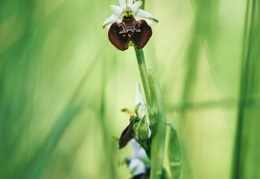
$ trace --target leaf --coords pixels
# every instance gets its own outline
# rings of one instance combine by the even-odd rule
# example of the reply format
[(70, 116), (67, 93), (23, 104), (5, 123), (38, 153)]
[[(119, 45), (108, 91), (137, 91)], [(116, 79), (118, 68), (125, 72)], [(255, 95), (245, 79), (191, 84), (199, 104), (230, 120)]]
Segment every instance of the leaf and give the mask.
[(161, 91), (158, 83), (154, 75), (151, 71), (149, 71), (149, 75), (150, 85), (151, 96), (153, 96), (152, 103), (152, 108), (154, 109), (156, 116), (156, 131), (151, 131), (154, 132), (154, 136), (152, 140), (151, 151), (151, 179), (161, 178), (162, 177), (162, 173), (164, 158), (165, 147), (166, 127), (166, 119), (165, 114), (163, 109), (163, 105)]
[(177, 132), (173, 123), (171, 122), (172, 123), (168, 123), (168, 125), (170, 128), (169, 136), (168, 147), (167, 155), (169, 160), (171, 174), (171, 178), (173, 179), (177, 179), (180, 177), (181, 165), (181, 153), (179, 141), (178, 137)]

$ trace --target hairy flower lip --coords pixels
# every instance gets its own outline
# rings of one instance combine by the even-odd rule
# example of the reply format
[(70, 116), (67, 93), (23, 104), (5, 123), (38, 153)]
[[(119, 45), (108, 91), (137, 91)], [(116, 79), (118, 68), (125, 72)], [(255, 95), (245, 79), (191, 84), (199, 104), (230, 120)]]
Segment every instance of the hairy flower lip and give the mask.
[(112, 5), (110, 7), (114, 12), (114, 14), (113, 14), (102, 23), (103, 28), (110, 28), (111, 24), (115, 23), (113, 22), (118, 22), (118, 23), (122, 22), (122, 16), (126, 11), (128, 12), (130, 8), (132, 14), (134, 15), (135, 20), (139, 21), (141, 20), (145, 20), (149, 26), (150, 25), (153, 24), (158, 22), (158, 21), (155, 16), (154, 16), (146, 11), (143, 10), (139, 8), (142, 4), (142, 1), (136, 1), (134, 4), (133, 0), (119, 0), (119, 2), (120, 6)]
[(119, 50), (123, 51), (128, 49), (130, 47), (128, 46), (133, 46), (138, 49), (142, 49), (147, 43), (152, 35), (152, 30), (145, 20), (135, 21), (123, 22), (120, 23), (114, 22), (109, 29), (108, 34), (109, 41)]

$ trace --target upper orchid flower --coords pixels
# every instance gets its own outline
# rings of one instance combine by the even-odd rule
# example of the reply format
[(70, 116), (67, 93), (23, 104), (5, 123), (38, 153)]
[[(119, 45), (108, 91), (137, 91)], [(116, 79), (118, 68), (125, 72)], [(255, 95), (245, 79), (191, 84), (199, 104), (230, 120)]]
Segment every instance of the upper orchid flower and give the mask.
[(109, 28), (108, 36), (110, 41), (116, 48), (120, 50), (124, 50), (128, 49), (128, 46), (131, 45), (135, 46), (138, 49), (142, 49), (146, 44), (149, 40), (152, 35), (152, 31), (150, 25), (159, 21), (151, 14), (141, 9), (142, 1), (136, 1), (134, 4), (133, 0), (119, 0), (120, 6), (112, 5), (111, 4), (110, 8), (116, 12), (106, 20), (105, 20), (103, 24), (103, 28), (105, 27)]

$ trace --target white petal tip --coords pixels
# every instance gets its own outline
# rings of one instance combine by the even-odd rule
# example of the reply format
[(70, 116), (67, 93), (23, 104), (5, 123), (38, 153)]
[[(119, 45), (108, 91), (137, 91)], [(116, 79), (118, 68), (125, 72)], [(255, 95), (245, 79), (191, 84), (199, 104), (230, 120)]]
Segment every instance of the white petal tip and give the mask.
[(140, 102), (143, 106), (144, 102), (144, 101), (141, 95), (141, 92), (140, 85), (138, 82), (136, 85), (136, 105), (140, 104)]
[(108, 28), (112, 25), (111, 24), (117, 21), (120, 21), (120, 16), (119, 18), (118, 14), (114, 13), (116, 14), (114, 14), (104, 21), (102, 25), (104, 29), (105, 27)]
[(116, 13), (120, 16), (120, 15), (123, 11), (124, 9), (118, 6), (114, 5), (110, 5), (110, 8)]
[(143, 19), (147, 21), (146, 22), (149, 24), (147, 25), (155, 24), (159, 22), (156, 17), (149, 13), (141, 9), (138, 9), (136, 13), (136, 17), (139, 21), (139, 19)]

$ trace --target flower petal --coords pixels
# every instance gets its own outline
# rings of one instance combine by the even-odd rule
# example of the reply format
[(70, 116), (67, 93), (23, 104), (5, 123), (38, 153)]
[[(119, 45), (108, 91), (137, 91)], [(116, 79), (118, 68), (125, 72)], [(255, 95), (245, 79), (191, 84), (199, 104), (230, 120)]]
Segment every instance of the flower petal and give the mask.
[(140, 85), (138, 82), (136, 85), (136, 105), (140, 104), (141, 102), (141, 105), (144, 105), (144, 101), (141, 95)]
[(136, 105), (138, 105), (137, 108), (137, 117), (141, 119), (146, 115), (146, 107), (143, 99), (141, 95), (140, 86), (140, 84), (137, 84), (136, 87)]
[(119, 0), (119, 3), (122, 8), (126, 8), (126, 1), (128, 0)]
[(150, 25), (158, 22), (158, 19), (157, 21), (156, 17), (149, 13), (141, 9), (138, 9), (135, 14), (136, 16), (136, 20), (145, 19), (149, 26)]
[(130, 6), (129, 6), (134, 13), (136, 13), (136, 12), (141, 5), (142, 5), (142, 1), (138, 1), (136, 2)]
[(139, 28), (140, 32), (134, 32), (132, 36), (131, 37), (131, 41), (136, 45), (134, 46), (138, 49), (142, 49), (147, 43), (152, 35), (152, 31), (151, 27), (147, 24), (146, 20), (141, 20), (143, 19), (139, 20), (140, 26)]
[(134, 123), (135, 122), (134, 118), (130, 118), (130, 124), (125, 128), (120, 137), (119, 142), (119, 149), (120, 149), (126, 146), (129, 141), (133, 138), (133, 133), (134, 133), (133, 129)]
[(120, 7), (115, 5), (111, 5), (110, 7), (114, 12), (120, 16), (121, 14), (124, 10), (124, 9)]
[(142, 161), (136, 158), (132, 158), (129, 163), (129, 166), (128, 167), (131, 174), (135, 176), (146, 172), (145, 165)]
[(114, 13), (114, 14), (104, 21), (102, 25), (104, 29), (105, 27), (108, 28), (112, 25), (111, 24), (119, 20), (120, 22), (120, 15), (119, 15), (116, 13)]
[(108, 33), (108, 37), (110, 42), (118, 49), (122, 51), (123, 51), (127, 49), (128, 49), (129, 39), (128, 35), (124, 34), (120, 34), (120, 28), (117, 22), (114, 22), (110, 27)]
[(141, 147), (139, 143), (134, 139), (131, 139), (130, 142), (131, 145), (133, 150), (134, 156), (134, 157), (139, 158), (146, 158), (147, 156), (145, 152)]
[(127, 0), (127, 7), (129, 7), (133, 4), (133, 0)]

